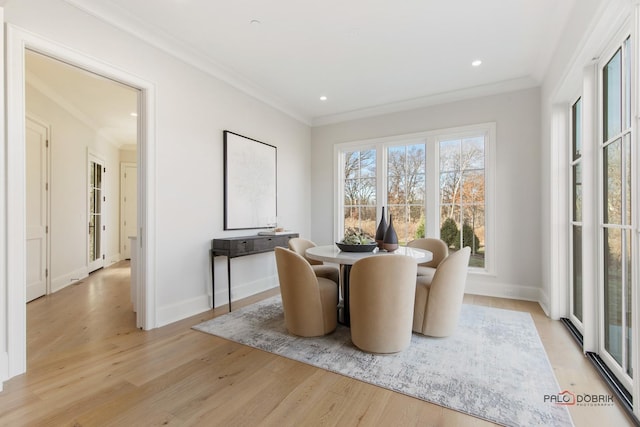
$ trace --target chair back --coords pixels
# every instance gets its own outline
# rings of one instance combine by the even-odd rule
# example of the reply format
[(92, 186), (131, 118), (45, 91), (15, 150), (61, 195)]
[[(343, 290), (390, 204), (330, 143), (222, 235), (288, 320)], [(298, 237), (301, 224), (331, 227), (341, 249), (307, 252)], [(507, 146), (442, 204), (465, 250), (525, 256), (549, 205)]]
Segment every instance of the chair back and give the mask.
[(423, 326), (423, 333), (432, 336), (449, 336), (457, 326), (463, 299), (470, 255), (470, 247), (465, 247), (446, 257), (438, 267), (430, 286)]
[(281, 247), (275, 247), (275, 254), (286, 327), (291, 333), (301, 336), (318, 336), (324, 334), (324, 317), (317, 277), (309, 264), (303, 257), (292, 251)]
[(416, 283), (417, 264), (413, 258), (402, 255), (375, 255), (356, 261), (352, 267), (350, 275), (350, 308), (352, 341), (360, 349), (374, 353), (390, 353), (402, 351), (411, 343), (413, 312)]
[(288, 243), (289, 249), (293, 251), (303, 257), (309, 264), (314, 265), (319, 265), (323, 264), (322, 261), (319, 261), (308, 258), (305, 253), (307, 249), (317, 246), (314, 242), (303, 238), (293, 238), (289, 239)]
[(433, 254), (433, 257), (431, 261), (419, 264), (421, 266), (436, 268), (448, 255), (448, 247), (446, 243), (440, 239), (430, 238), (420, 238), (409, 242), (406, 246), (427, 250)]

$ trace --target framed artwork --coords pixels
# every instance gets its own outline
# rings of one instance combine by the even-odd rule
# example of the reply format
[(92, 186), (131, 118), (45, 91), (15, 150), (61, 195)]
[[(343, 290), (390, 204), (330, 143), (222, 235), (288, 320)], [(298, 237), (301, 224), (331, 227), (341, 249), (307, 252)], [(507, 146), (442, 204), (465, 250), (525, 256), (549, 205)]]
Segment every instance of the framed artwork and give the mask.
[(275, 227), (277, 212), (277, 147), (225, 130), (223, 134), (224, 140), (224, 230), (231, 230), (269, 228)]

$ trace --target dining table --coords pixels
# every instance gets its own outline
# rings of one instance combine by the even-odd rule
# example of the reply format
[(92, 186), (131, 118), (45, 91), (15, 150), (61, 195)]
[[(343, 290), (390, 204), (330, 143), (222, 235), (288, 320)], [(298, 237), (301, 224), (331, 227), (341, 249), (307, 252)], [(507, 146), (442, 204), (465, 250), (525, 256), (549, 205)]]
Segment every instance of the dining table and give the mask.
[(419, 264), (433, 260), (433, 254), (429, 251), (422, 249), (404, 246), (400, 246), (392, 252), (376, 248), (372, 251), (362, 252), (353, 252), (340, 250), (336, 245), (322, 245), (308, 248), (305, 253), (308, 258), (319, 261), (337, 264), (341, 265), (342, 277), (342, 282), (343, 304), (338, 310), (338, 319), (340, 323), (346, 326), (350, 326), (349, 293), (349, 279), (351, 266), (359, 260), (376, 255), (402, 255), (411, 257)]

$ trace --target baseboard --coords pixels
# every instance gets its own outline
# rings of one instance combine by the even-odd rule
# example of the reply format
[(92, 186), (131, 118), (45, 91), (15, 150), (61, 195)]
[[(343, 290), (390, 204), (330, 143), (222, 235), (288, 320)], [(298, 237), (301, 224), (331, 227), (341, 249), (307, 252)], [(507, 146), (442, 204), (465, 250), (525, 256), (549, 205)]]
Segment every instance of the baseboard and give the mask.
[(84, 267), (58, 277), (52, 279), (51, 284), (51, 293), (56, 292), (81, 280), (88, 277), (89, 273), (87, 267)]
[[(161, 327), (180, 320), (211, 310), (211, 295), (209, 293), (201, 296), (161, 307), (157, 308), (157, 327)], [(279, 284), (277, 276), (272, 276), (239, 285), (234, 285), (232, 289), (232, 301), (240, 300), (278, 286)], [(216, 291), (216, 307), (225, 306), (228, 304), (227, 288)]]
[(122, 260), (120, 252), (115, 254), (113, 254), (108, 257), (105, 262), (105, 267), (111, 266), (112, 265)]
[(4, 391), (3, 390), (3, 385), (6, 380), (8, 380), (9, 374), (8, 375), (9, 370), (8, 365), (8, 353), (6, 352), (1, 352), (0, 355), (0, 392)]
[[(251, 282), (247, 282), (239, 285), (234, 283), (231, 290), (232, 294), (231, 299), (233, 301), (239, 300), (279, 286), (279, 283), (277, 275), (261, 278)], [(225, 284), (225, 289), (216, 289), (215, 296), (215, 306), (217, 307), (229, 304), (228, 303), (228, 291)], [(209, 307), (211, 307), (211, 297), (209, 294)]]
[[(470, 277), (464, 292), (469, 294), (512, 299), (540, 302), (542, 295), (541, 288), (503, 283), (491, 283), (475, 281)], [(158, 328), (165, 325), (202, 313), (212, 308), (210, 291), (205, 295), (158, 308), (157, 314)], [(279, 284), (277, 276), (269, 276), (258, 280), (241, 284), (234, 284), (232, 288), (232, 301), (240, 300), (270, 289), (277, 288)], [(225, 306), (229, 303), (226, 285), (223, 289), (215, 289), (215, 307)]]
[(182, 301), (169, 305), (158, 308), (156, 312), (157, 316), (157, 327), (161, 327), (180, 320), (199, 314), (211, 309), (209, 303), (209, 296), (203, 295), (198, 297)]
[(491, 283), (475, 281), (470, 277), (467, 281), (465, 292), (469, 294), (503, 298), (522, 300), (540, 302), (541, 294), (541, 289), (537, 287), (526, 286), (506, 283)]

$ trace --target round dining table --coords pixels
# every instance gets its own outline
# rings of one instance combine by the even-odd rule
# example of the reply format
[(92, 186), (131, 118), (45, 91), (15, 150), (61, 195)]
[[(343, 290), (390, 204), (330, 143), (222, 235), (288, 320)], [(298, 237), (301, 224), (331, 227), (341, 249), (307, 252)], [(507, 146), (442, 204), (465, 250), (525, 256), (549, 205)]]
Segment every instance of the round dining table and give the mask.
[(353, 252), (343, 251), (334, 245), (326, 245), (322, 246), (317, 246), (307, 249), (305, 253), (307, 257), (314, 260), (338, 264), (342, 265), (342, 278), (343, 306), (339, 308), (338, 315), (338, 319), (340, 323), (350, 327), (349, 296), (349, 278), (351, 267), (357, 261), (364, 258), (376, 255), (402, 255), (412, 257), (418, 264), (431, 261), (434, 255), (429, 251), (417, 248), (403, 246), (399, 246), (396, 250), (390, 252), (376, 248), (372, 251), (366, 252)]

